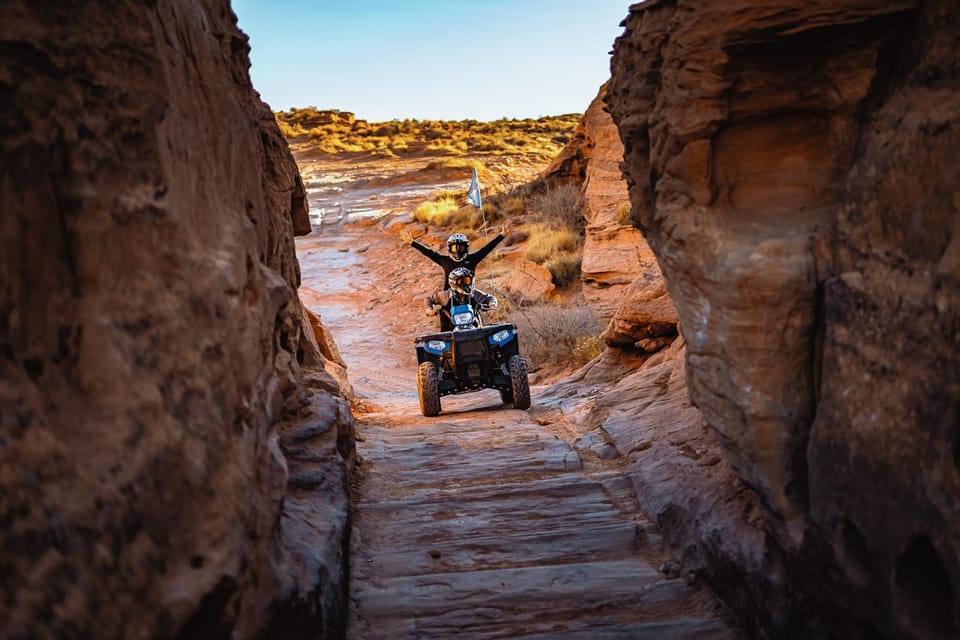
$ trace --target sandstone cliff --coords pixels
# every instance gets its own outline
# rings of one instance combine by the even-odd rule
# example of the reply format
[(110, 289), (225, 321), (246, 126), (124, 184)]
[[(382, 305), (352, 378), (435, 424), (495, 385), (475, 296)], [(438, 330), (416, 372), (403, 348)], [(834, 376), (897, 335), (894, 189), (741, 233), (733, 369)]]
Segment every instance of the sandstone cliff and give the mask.
[(652, 278), (661, 279), (655, 259), (640, 232), (631, 225), (628, 188), (619, 168), (624, 155), (617, 130), (603, 103), (607, 85), (604, 84), (585, 112), (569, 143), (542, 173), (544, 180), (558, 182), (573, 182), (581, 186), (579, 206), (585, 219), (585, 234), (581, 276), (585, 297), (604, 319), (610, 319), (624, 299), (627, 288), (642, 271)]
[[(682, 447), (676, 439), (651, 440), (637, 434), (666, 419), (605, 409), (595, 421), (623, 440), (621, 452), (632, 457), (637, 482), (649, 487), (659, 476), (679, 486), (677, 494), (647, 504), (673, 532), (671, 540), (739, 611), (753, 630), (777, 637), (868, 637), (953, 638), (960, 629), (960, 520), (957, 417), (960, 371), (960, 233), (956, 189), (960, 181), (960, 20), (954, 1), (860, 0), (715, 3), (704, 0), (654, 0), (633, 6), (616, 46), (606, 101), (619, 130), (635, 219), (656, 255), (678, 314), (685, 347), (685, 382), (734, 476), (696, 477), (673, 457), (648, 464), (656, 447)], [(683, 387), (674, 370), (657, 382), (660, 404)], [(687, 448), (700, 465), (717, 445), (706, 442)], [(664, 364), (650, 361), (641, 367), (656, 379), (652, 371)], [(697, 500), (697, 483), (707, 488)]]
[(119, 2), (103, 6), (15, 1), (0, 6), (0, 415), (0, 635), (7, 638), (100, 637), (252, 637), (273, 617), (281, 621), (272, 638), (307, 633), (319, 638), (339, 624), (343, 608), (342, 556), (346, 522), (346, 476), (352, 453), (352, 418), (331, 371), (337, 367), (319, 347), (296, 296), (299, 275), (292, 230), (309, 230), (303, 184), (269, 110), (250, 86), (248, 47), (226, 0)]

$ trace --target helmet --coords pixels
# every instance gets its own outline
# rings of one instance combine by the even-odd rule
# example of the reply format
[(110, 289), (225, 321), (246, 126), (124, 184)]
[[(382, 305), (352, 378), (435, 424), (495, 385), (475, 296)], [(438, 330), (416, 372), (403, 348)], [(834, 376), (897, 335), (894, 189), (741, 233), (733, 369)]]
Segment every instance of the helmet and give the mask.
[(469, 296), (473, 289), (473, 275), (470, 270), (464, 267), (460, 267), (452, 270), (448, 277), (449, 286), (452, 291), (463, 296)]
[(460, 233), (456, 233), (449, 236), (447, 240), (447, 245), (450, 255), (458, 262), (463, 260), (469, 254), (469, 241), (465, 235)]

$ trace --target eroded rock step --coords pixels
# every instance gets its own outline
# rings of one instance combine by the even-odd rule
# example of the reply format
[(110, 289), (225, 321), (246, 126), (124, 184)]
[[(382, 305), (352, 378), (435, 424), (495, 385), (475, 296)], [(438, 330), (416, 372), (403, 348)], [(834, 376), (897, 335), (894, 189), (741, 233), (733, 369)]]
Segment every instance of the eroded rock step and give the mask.
[(711, 639), (736, 637), (712, 597), (681, 579), (669, 579), (656, 568), (668, 557), (647, 519), (636, 510), (631, 487), (618, 473), (584, 474), (576, 451), (528, 419), (524, 412), (501, 409), (395, 423), (388, 415), (366, 417), (360, 424), (363, 479), (356, 494), (351, 553), (351, 609), (348, 636), (351, 640), (422, 638), (490, 639), (499, 638), (599, 640), (630, 639)]

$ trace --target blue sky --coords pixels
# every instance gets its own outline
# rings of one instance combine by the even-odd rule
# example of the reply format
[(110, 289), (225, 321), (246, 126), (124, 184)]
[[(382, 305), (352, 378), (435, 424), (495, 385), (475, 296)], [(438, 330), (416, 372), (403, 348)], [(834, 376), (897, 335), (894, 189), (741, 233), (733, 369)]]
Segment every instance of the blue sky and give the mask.
[(492, 120), (503, 117), (525, 118), (584, 111), (609, 75), (609, 55), (614, 39), (623, 32), (618, 23), (627, 16), (630, 0), (339, 0), (232, 0), (241, 29), (250, 36), (253, 84), (273, 110), (312, 106), (356, 112), (357, 117), (377, 122), (395, 118)]

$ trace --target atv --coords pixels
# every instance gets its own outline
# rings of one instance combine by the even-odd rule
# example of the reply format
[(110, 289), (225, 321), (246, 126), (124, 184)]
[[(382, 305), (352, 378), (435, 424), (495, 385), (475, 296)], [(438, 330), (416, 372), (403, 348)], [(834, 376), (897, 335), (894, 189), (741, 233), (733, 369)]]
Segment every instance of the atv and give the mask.
[(420, 408), (423, 415), (429, 417), (438, 415), (441, 410), (440, 398), (447, 395), (465, 393), (487, 388), (499, 389), (502, 401), (522, 410), (529, 409), (531, 402), (527, 366), (519, 352), (517, 328), (513, 323), (502, 323), (484, 326), (478, 312), (485, 309), (478, 309), (472, 300), (458, 306), (452, 302), (440, 312), (448, 313), (454, 330), (415, 337), (418, 364), (418, 387)]

